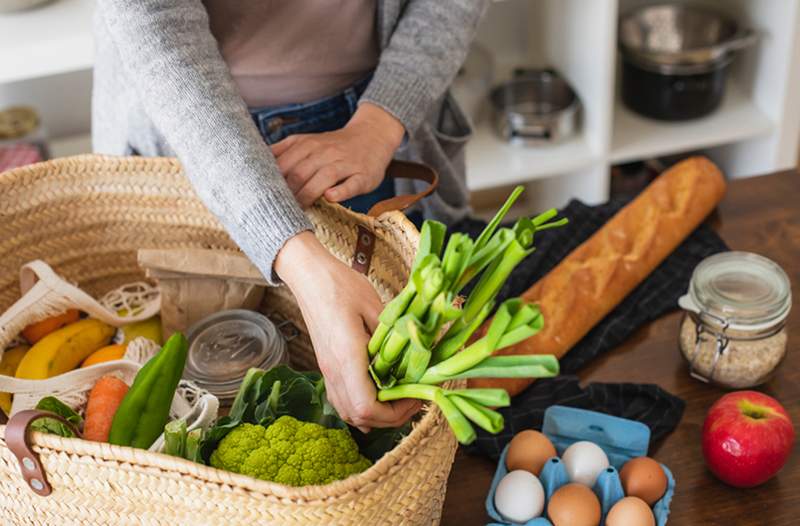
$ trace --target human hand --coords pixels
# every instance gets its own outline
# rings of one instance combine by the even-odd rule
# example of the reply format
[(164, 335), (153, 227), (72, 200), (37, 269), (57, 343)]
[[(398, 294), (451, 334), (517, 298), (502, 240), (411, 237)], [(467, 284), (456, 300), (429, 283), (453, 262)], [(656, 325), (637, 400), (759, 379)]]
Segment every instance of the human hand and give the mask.
[(387, 167), (403, 138), (404, 128), (398, 120), (380, 107), (369, 103), (360, 105), (351, 119), (344, 128), (331, 132), (292, 135), (273, 145), (272, 150), (289, 187), (302, 207), (307, 208), (323, 195), (330, 201), (340, 202), (376, 189), (382, 181)]
[(279, 253), (275, 263), (275, 271), (295, 295), (308, 329), (321, 371), (325, 379), (328, 398), (343, 420), (366, 432), (373, 427), (395, 427), (404, 423), (420, 409), (420, 402), (408, 400), (386, 403), (378, 402), (376, 388), (368, 372), (367, 345), (371, 332), (377, 325), (382, 305), (375, 291), (365, 277), (339, 261), (325, 249), (311, 232), (304, 232), (290, 239)]

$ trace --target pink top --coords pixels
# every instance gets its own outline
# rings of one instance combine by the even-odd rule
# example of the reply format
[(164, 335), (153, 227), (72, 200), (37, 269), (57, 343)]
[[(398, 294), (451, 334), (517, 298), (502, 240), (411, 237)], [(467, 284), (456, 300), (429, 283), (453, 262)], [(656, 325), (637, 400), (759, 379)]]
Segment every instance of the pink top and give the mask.
[(221, 52), (246, 103), (250, 108), (307, 102), (336, 94), (365, 77), (376, 67), (380, 53), (375, 28), (376, 0), (204, 0), (210, 19), (211, 30), (218, 42)]

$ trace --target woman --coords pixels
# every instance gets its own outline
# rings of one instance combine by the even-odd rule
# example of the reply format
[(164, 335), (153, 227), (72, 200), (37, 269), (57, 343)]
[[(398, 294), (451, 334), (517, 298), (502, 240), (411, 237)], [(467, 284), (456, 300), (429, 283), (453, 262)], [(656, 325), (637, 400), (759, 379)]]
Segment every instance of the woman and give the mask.
[(175, 155), (180, 159), (199, 196), (224, 225), (230, 235), (269, 280), (286, 283), (299, 301), (333, 405), (345, 420), (363, 429), (400, 425), (418, 409), (412, 401), (378, 404), (367, 370), (365, 347), (382, 305), (366, 279), (330, 255), (316, 239), (302, 210), (321, 196), (363, 211), (382, 197), (417, 191), (413, 183), (384, 181), (384, 171), (393, 156), (428, 163), (440, 173), (440, 188), (417, 212), (444, 221), (455, 221), (467, 213), (468, 197), (463, 177), (463, 144), (470, 131), (446, 90), (462, 63), (487, 0), (183, 0), (98, 0), (95, 23), (96, 59), (93, 104), (94, 150), (107, 154)]

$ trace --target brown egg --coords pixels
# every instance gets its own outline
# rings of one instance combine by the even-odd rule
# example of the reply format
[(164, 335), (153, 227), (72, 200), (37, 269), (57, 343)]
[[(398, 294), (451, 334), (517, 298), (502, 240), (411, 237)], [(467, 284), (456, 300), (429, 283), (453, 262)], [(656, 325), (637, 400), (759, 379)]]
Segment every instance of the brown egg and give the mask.
[(611, 509), (606, 517), (605, 526), (655, 526), (655, 519), (651, 509), (643, 500), (637, 497), (624, 497), (617, 502)]
[(510, 443), (506, 459), (506, 466), (509, 471), (518, 470), (525, 470), (538, 476), (547, 460), (557, 455), (555, 448), (549, 439), (543, 434), (534, 430), (525, 430), (516, 434)]
[(571, 483), (560, 487), (551, 497), (547, 506), (547, 515), (554, 526), (598, 526), (601, 516), (601, 508), (599, 500), (592, 490), (583, 484)]
[(631, 496), (638, 497), (651, 506), (663, 496), (667, 488), (667, 478), (660, 464), (651, 458), (647, 457), (638, 457), (627, 462), (620, 471), (620, 478), (624, 491), (627, 496)]

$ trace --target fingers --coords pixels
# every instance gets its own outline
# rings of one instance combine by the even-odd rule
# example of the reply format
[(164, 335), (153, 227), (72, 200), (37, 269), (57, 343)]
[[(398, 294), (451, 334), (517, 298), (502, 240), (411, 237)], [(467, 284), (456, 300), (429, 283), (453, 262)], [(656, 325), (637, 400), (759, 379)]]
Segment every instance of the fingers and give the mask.
[(366, 193), (370, 190), (367, 186), (365, 178), (359, 175), (354, 175), (354, 176), (346, 178), (339, 184), (328, 189), (324, 194), (329, 201), (336, 202), (341, 202), (356, 196)]
[(277, 157), (281, 155), (286, 151), (300, 139), (303, 135), (291, 135), (272, 145), (271, 144), (271, 149), (274, 156)]
[[(295, 135), (288, 138), (273, 146), (273, 152), (276, 156), (279, 168), (284, 177), (288, 174), (302, 161), (314, 152), (316, 145), (314, 140), (309, 140), (308, 136), (300, 135)], [(279, 154), (275, 154), (276, 148), (280, 143), (293, 139), (293, 141)]]
[(329, 165), (321, 168), (313, 174), (295, 194), (297, 200), (304, 209), (311, 206), (317, 199), (323, 195), (326, 190), (337, 183), (341, 177), (345, 177), (343, 166)]

